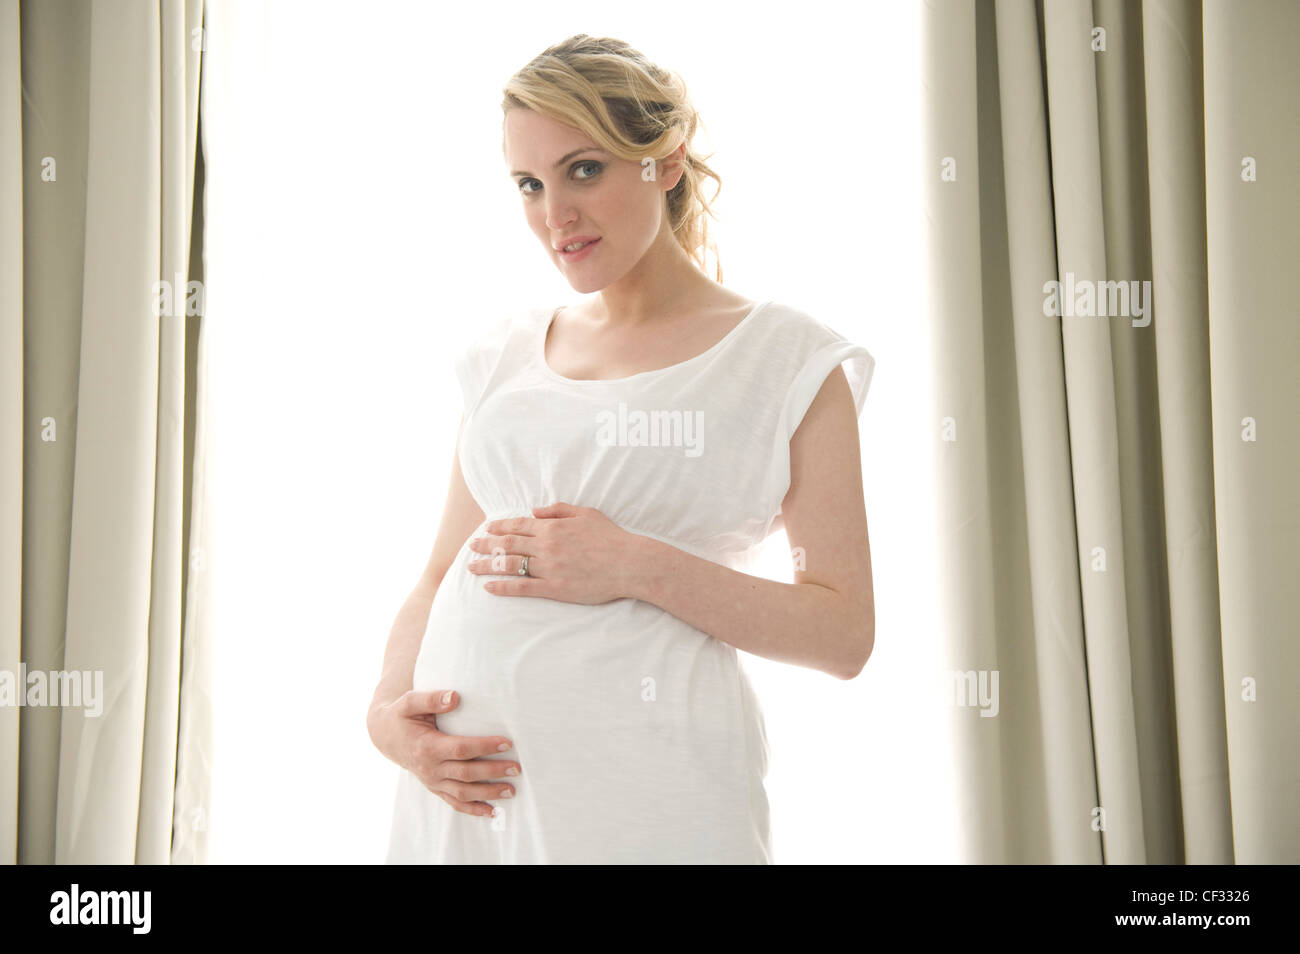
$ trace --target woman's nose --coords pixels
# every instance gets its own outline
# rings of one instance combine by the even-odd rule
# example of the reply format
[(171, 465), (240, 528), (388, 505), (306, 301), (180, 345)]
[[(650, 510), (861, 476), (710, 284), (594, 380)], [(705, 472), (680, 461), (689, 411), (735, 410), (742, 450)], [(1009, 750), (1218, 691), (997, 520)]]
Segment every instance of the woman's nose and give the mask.
[(564, 229), (576, 219), (576, 214), (572, 204), (566, 199), (550, 199), (547, 204), (546, 217), (546, 225), (554, 231), (560, 231)]

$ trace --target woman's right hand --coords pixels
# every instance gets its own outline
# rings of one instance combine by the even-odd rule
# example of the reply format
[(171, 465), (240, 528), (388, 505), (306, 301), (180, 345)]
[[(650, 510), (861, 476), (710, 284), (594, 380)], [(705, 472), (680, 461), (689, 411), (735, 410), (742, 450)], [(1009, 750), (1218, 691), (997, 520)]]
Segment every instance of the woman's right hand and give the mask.
[(491, 816), (494, 810), (485, 800), (514, 797), (514, 787), (485, 780), (520, 774), (520, 763), (487, 757), (512, 748), (511, 740), (496, 736), (457, 736), (438, 731), (435, 715), (456, 708), (460, 697), (453, 691), (408, 691), (390, 701), (373, 703), (367, 715), (367, 725), (373, 744), (389, 759), (414, 774), (427, 789), (440, 797), (455, 810), (474, 815)]

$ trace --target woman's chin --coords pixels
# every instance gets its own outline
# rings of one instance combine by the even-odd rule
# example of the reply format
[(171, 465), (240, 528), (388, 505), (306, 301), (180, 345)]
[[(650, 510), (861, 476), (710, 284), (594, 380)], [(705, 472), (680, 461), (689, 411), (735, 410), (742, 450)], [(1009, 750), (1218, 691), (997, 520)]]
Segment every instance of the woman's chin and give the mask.
[(588, 294), (599, 291), (606, 287), (607, 283), (588, 279), (581, 279), (567, 275), (565, 276), (572, 289), (579, 294)]

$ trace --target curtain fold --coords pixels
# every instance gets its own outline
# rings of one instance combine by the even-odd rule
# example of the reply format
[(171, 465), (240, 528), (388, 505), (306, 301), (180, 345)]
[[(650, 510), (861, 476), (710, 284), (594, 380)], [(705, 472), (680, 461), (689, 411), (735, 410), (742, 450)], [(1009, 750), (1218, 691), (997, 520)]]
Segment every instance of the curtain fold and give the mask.
[(1295, 161), (1300, 152), (1300, 124), (1294, 120), (1300, 95), (1300, 4), (1282, 0), (1246, 5), (1219, 0), (1205, 5), (1204, 46), (1209, 325), (1214, 453), (1215, 527), (1234, 842), (1238, 860), (1300, 862), (1300, 815), (1293, 807), (1300, 780), (1297, 737), (1300, 724), (1300, 592), (1300, 481), (1300, 328), (1291, 280), (1300, 257), (1300, 192)]
[(1208, 325), (1205, 194), (1205, 147), (1202, 58), (1194, 52), (1202, 33), (1199, 4), (1146, 2), (1141, 12), (1145, 68), (1148, 175), (1153, 293), (1166, 320), (1154, 323), (1165, 522), (1165, 566), (1167, 571), (1173, 681), (1177, 689), (1177, 755), (1187, 863), (1221, 863), (1233, 858), (1231, 806), (1228, 799), (1223, 658), (1220, 643), (1213, 467), (1203, 466), (1213, 456)]
[(203, 444), (202, 285), (195, 285), (194, 205), (202, 199), (196, 188), (202, 0), (120, 4), (102, 0), (15, 4), (0, 5), (4, 139), (3, 182), (6, 230), (1, 241), (6, 461), (21, 460), (21, 476), (4, 473), (3, 584), (7, 599), (0, 644), (5, 669), (83, 674), (88, 686), (103, 679), (97, 705), (31, 705), (0, 711), (1, 840), (6, 860), (27, 863), (161, 863), (203, 860), (208, 757), (206, 573), (188, 566), (206, 534), (202, 467), (195, 464)]
[[(19, 672), (22, 655), (22, 628), (23, 406), (22, 157), (21, 147), (22, 99), (11, 94), (21, 88), (18, 0), (0, 0), (0, 674)], [(0, 705), (0, 861), (13, 863), (17, 857), (19, 712), (16, 706)]]
[[(1293, 809), (1300, 707), (1290, 689), (1300, 675), (1295, 579), (1300, 573), (1300, 419), (1300, 339), (1286, 278), (1300, 256), (1300, 190), (1293, 176), (1300, 126), (1287, 120), (1300, 93), (1300, 5), (1277, 0), (1248, 4), (1178, 0), (938, 0), (924, 13), (927, 183), (940, 494), (939, 523), (946, 648), (967, 860), (976, 862), (1249, 863), (1300, 861), (1300, 829)], [(962, 686), (996, 685), (997, 706), (976, 705)]]

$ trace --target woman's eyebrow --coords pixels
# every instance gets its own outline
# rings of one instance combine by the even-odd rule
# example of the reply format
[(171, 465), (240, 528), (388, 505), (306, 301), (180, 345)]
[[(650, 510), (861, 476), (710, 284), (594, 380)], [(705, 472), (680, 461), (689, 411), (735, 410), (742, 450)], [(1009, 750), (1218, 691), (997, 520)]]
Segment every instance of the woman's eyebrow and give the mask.
[[(592, 151), (601, 152), (604, 151), (596, 147), (583, 147), (568, 153), (554, 163), (554, 167), (559, 167), (574, 157), (583, 153)], [(514, 176), (527, 175), (532, 175), (528, 172), (519, 170), (512, 170), (510, 175)]]

